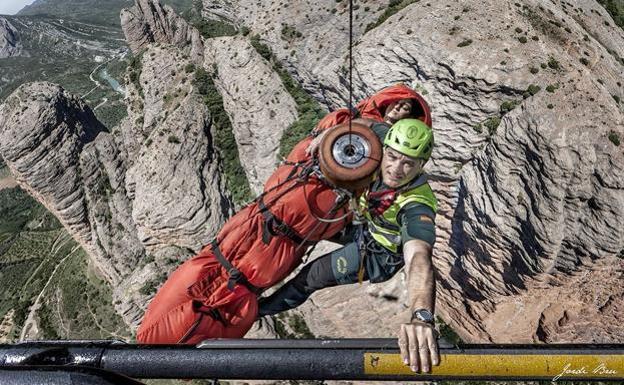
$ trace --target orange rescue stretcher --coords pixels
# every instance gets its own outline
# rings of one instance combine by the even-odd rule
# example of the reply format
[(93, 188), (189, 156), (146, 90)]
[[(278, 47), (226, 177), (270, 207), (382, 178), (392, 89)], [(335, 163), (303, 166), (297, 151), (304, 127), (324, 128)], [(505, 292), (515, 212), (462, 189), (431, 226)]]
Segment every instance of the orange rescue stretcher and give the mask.
[[(305, 151), (315, 136), (311, 135), (297, 144), (282, 165), (278, 167), (265, 184), (264, 191), (257, 199), (230, 218), (218, 233), (214, 241), (202, 249), (199, 254), (183, 263), (167, 280), (150, 303), (137, 333), (137, 342), (145, 344), (196, 344), (208, 338), (242, 338), (257, 319), (259, 293), (281, 281), (300, 265), (308, 247), (320, 241), (333, 237), (351, 220), (348, 205), (348, 194), (332, 185), (311, 167), (314, 159)], [(315, 129), (315, 134), (357, 117), (382, 122), (386, 108), (391, 104), (402, 99), (413, 99), (422, 121), (431, 126), (430, 109), (422, 97), (407, 86), (399, 84), (385, 89), (358, 104), (356, 110), (342, 109), (332, 112), (321, 120)]]

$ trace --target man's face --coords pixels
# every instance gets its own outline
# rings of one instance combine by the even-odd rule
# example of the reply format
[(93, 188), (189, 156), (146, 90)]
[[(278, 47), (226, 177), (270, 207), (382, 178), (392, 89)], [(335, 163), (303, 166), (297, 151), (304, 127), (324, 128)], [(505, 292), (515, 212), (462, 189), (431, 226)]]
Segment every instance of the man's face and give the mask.
[(385, 117), (385, 121), (390, 124), (393, 124), (399, 120), (410, 117), (413, 105), (413, 99), (403, 99), (399, 101), (389, 105), (386, 111)]
[(381, 168), (382, 181), (388, 186), (392, 188), (398, 188), (409, 182), (422, 172), (423, 160), (409, 157), (389, 147), (385, 147), (384, 149)]

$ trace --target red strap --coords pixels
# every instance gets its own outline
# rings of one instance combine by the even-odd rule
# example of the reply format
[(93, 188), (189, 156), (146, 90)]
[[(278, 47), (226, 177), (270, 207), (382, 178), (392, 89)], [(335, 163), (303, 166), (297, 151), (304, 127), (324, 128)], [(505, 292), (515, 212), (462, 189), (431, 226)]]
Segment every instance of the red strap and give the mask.
[(379, 216), (383, 214), (394, 202), (398, 192), (394, 189), (387, 189), (374, 192), (370, 192), (367, 196), (368, 205), (368, 209), (371, 214)]

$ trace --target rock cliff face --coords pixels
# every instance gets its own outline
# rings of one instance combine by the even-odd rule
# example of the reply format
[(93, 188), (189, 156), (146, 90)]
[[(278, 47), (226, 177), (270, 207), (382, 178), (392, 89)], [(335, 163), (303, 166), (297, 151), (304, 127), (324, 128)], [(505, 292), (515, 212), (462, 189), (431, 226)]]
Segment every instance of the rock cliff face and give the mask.
[(279, 77), (243, 36), (212, 38), (206, 41), (204, 68), (216, 68), (216, 87), (223, 98), (224, 108), (231, 120), (236, 141), (238, 146), (241, 163), (244, 169), (251, 188), (255, 194), (259, 194), (265, 182), (277, 165), (280, 140), (285, 129), (297, 119), (296, 103), (284, 87)]
[[(275, 54), (294, 76), (318, 102), (329, 109), (348, 104), (347, 75), (345, 61), (348, 52), (349, 36), (349, 23), (348, 2), (329, 0), (282, 3), (268, 0), (252, 1), (245, 0), (233, 1), (217, 1), (203, 0), (204, 13), (208, 18), (210, 14), (220, 16), (236, 24), (250, 28), (254, 33), (258, 33), (271, 48)], [(354, 31), (353, 38), (354, 44), (363, 35), (369, 24), (373, 24), (384, 12), (390, 2), (387, 0), (363, 2), (354, 9), (353, 23)], [(355, 90), (356, 100), (366, 96), (371, 90), (357, 86)]]
[(22, 49), (21, 45), (17, 31), (9, 21), (4, 18), (0, 17), (0, 58), (12, 57), (20, 55)]
[(191, 27), (187, 22), (176, 14), (172, 7), (166, 5), (162, 6), (158, 3), (151, 0), (139, 0), (133, 8), (122, 9), (120, 17), (123, 30), (130, 48), (135, 52), (145, 49), (150, 44), (157, 42), (165, 44), (171, 44), (180, 47), (190, 46), (191, 55), (194, 57), (201, 55), (203, 48), (200, 34), (196, 29)]
[[(441, 206), (437, 219), (438, 237), (434, 258), (439, 275), (438, 312), (467, 340), (508, 342), (508, 335), (514, 335), (514, 341), (615, 341), (622, 338), (621, 331), (607, 330), (573, 334), (570, 330), (596, 315), (608, 319), (617, 315), (616, 307), (600, 308), (591, 302), (586, 304), (592, 316), (578, 309), (568, 315), (567, 332), (562, 332), (550, 309), (561, 299), (551, 298), (543, 287), (551, 275), (564, 287), (571, 287), (574, 280), (565, 274), (600, 271), (605, 260), (623, 252), (622, 219), (624, 200), (621, 177), (624, 160), (618, 137), (622, 138), (622, 115), (624, 35), (597, 1), (585, 1), (573, 6), (565, 2), (461, 3), (443, 1), (436, 3), (413, 2), (364, 35), (355, 27), (354, 90), (359, 97), (396, 82), (406, 82), (422, 92), (432, 106), (437, 145), (429, 168)], [(297, 24), (298, 17), (310, 19), (309, 13), (297, 16), (297, 9), (282, 8), (279, 14), (268, 1), (255, 8), (243, 0), (236, 2), (240, 22), (257, 32), (312, 94), (332, 108), (345, 104), (345, 71), (346, 65), (344, 39), (319, 39), (324, 29), (312, 22)], [(352, 288), (339, 288), (326, 295), (319, 293), (305, 306), (318, 308), (315, 314), (340, 314), (345, 303), (335, 298), (351, 298)], [(523, 317), (531, 327), (517, 326), (522, 333), (495, 326), (506, 320), (506, 309), (519, 298), (531, 299), (534, 305)], [(609, 276), (607, 285), (621, 286), (622, 259), (614, 258), (614, 274)], [(332, 1), (309, 3), (321, 14), (335, 6)], [(289, 28), (278, 28), (290, 24), (302, 35), (295, 45), (289, 39)], [(301, 49), (310, 35), (322, 50)], [(320, 327), (312, 331), (321, 334), (341, 328), (337, 318), (332, 328)], [(602, 289), (592, 285), (583, 287), (587, 297)], [(377, 315), (386, 322), (389, 316), (385, 310)], [(293, 46), (295, 54), (286, 53)]]
[[(46, 83), (34, 83), (23, 86), (10, 96), (0, 110), (2, 144), (0, 151), (18, 182), (49, 208), (89, 253), (114, 289), (116, 308), (130, 326), (136, 326), (148, 301), (147, 297), (180, 261), (198, 251), (215, 233), (227, 216), (231, 215), (232, 206), (221, 176), (221, 164), (213, 149), (210, 116), (201, 97), (192, 85), (191, 74), (184, 71), (190, 51), (170, 46), (160, 48), (153, 46), (145, 52), (139, 65), (142, 74), (137, 84), (129, 84), (129, 116), (110, 133), (96, 120), (88, 107), (59, 87)], [(174, 174), (181, 178), (170, 178)]]
[[(225, 37), (203, 40), (198, 31), (181, 18), (168, 6), (163, 6), (151, 0), (137, 1), (135, 7), (121, 11), (122, 25), (129, 45), (135, 53), (140, 52), (153, 43), (170, 44), (179, 47), (190, 47), (190, 54), (192, 61), (210, 71), (214, 71), (215, 84), (223, 100), (224, 107), (233, 125), (235, 138), (239, 149), (240, 159), (251, 187), (255, 194), (261, 192), (265, 180), (276, 166), (279, 143), (283, 130), (296, 119), (296, 106), (292, 97), (287, 93), (278, 76), (254, 49), (246, 38), (236, 37)], [(145, 100), (148, 108), (158, 111), (161, 103), (157, 99)], [(156, 79), (167, 81), (167, 73), (163, 72), (164, 76), (156, 77), (145, 73), (147, 79)], [(223, 18), (220, 13), (218, 19)], [(260, 90), (257, 85), (263, 86)]]
[[(527, 342), (615, 342), (624, 337), (621, 327), (587, 328), (584, 324), (605, 324), (621, 318), (622, 295), (606, 287), (622, 288), (624, 263), (624, 154), (620, 142), (624, 137), (622, 108), (624, 69), (624, 33), (596, 1), (587, 0), (577, 3), (521, 0), (517, 2), (411, 2), (386, 19), (386, 3), (363, 1), (355, 11), (354, 90), (356, 100), (399, 81), (419, 89), (431, 106), (437, 145), (428, 168), (440, 206), (436, 222), (438, 235), (434, 256), (438, 281), (437, 311), (466, 341)], [(116, 289), (117, 309), (134, 326), (146, 304), (145, 282), (159, 283), (179, 261), (205, 244), (232, 210), (222, 180), (220, 158), (215, 154), (210, 115), (192, 79), (192, 68), (202, 67), (211, 73), (232, 125), (240, 156), (252, 188), (257, 192), (277, 161), (276, 150), (284, 128), (297, 119), (296, 104), (270, 65), (252, 49), (248, 37), (257, 33), (287, 69), (317, 101), (331, 109), (344, 106), (348, 98), (347, 78), (348, 18), (345, 2), (330, 0), (281, 5), (267, 1), (204, 2), (204, 14), (251, 29), (251, 34), (206, 39), (169, 9), (152, 0), (137, 0), (135, 7), (122, 12), (122, 25), (131, 48), (141, 57), (128, 86), (128, 118), (110, 133), (104, 132), (78, 100), (49, 84), (24, 85), (0, 108), (1, 152), (18, 181), (53, 210), (98, 263)], [(337, 337), (391, 336), (408, 313), (402, 275), (385, 284), (343, 287), (319, 292), (299, 310), (313, 335)], [(385, 22), (374, 24), (383, 13)]]
[[(91, 143), (103, 128), (85, 104), (75, 97), (67, 94), (58, 86), (48, 83), (25, 85), (12, 94), (0, 108), (1, 146), (2, 156), (20, 184), (26, 184), (29, 192), (34, 196), (47, 203), (46, 207), (64, 223), (71, 232), (88, 244), (91, 240), (89, 228), (87, 221), (88, 211), (85, 206), (79, 167), (79, 155), (85, 145)], [(26, 131), (21, 127), (37, 127)], [(88, 252), (93, 252), (93, 248), (87, 248)]]

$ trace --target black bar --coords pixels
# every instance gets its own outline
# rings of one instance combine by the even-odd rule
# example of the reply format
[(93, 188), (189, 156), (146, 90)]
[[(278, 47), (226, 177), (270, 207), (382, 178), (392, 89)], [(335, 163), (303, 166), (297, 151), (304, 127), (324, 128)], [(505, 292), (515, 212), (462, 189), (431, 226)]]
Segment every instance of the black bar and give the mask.
[[(365, 374), (365, 354), (399, 353), (396, 339), (275, 340), (208, 340), (196, 347), (179, 345), (135, 345), (114, 341), (49, 341), (22, 343), (13, 345), (0, 345), (0, 370), (14, 370), (66, 365), (101, 369), (134, 378), (178, 378), (300, 380), (418, 380), (422, 381), (435, 380), (551, 380), (545, 376), (512, 376), (476, 377), (460, 371), (453, 375), (436, 375), (420, 374), (416, 376), (410, 373)], [(439, 349), (442, 355), (482, 354), (495, 355), (534, 355), (563, 354), (567, 355), (624, 356), (624, 344), (594, 344), (510, 345), (498, 344), (494, 345), (464, 345), (457, 347)], [(589, 380), (612, 381), (624, 381), (624, 368), (617, 367), (618, 375), (614, 378), (593, 377)], [(562, 376), (560, 380), (582, 380), (574, 377)]]

